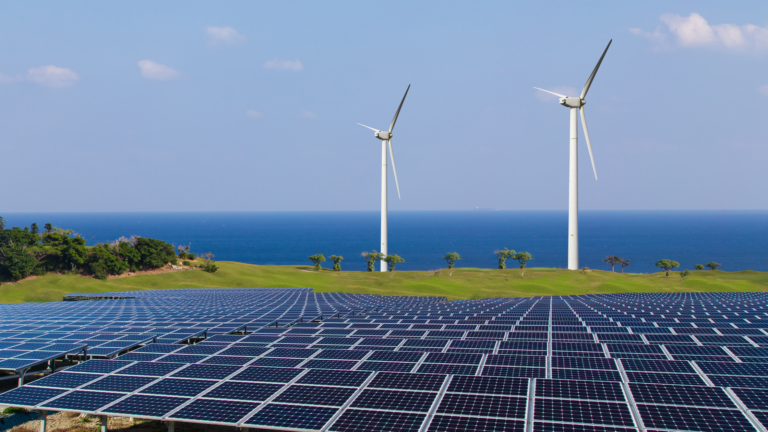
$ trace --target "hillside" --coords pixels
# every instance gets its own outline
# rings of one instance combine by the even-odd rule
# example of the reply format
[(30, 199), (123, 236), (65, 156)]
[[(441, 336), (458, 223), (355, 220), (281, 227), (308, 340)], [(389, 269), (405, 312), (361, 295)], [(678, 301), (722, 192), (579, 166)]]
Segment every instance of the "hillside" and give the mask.
[(456, 268), (452, 270), (383, 273), (315, 271), (309, 266), (262, 266), (231, 262), (217, 262), (221, 269), (212, 275), (198, 270), (126, 277), (102, 281), (88, 277), (51, 274), (37, 278), (0, 286), (0, 303), (42, 302), (61, 299), (64, 294), (74, 292), (96, 292), (174, 288), (312, 287), (319, 292), (341, 292), (389, 295), (421, 295), (446, 296), (449, 300), (546, 295), (560, 295), (627, 292), (768, 291), (768, 273), (751, 271), (732, 272), (714, 271), (696, 271), (683, 282), (676, 271), (667, 278), (662, 273), (648, 274), (624, 274), (601, 271), (575, 272), (560, 269), (530, 268), (521, 273), (519, 269), (498, 270), (469, 268)]

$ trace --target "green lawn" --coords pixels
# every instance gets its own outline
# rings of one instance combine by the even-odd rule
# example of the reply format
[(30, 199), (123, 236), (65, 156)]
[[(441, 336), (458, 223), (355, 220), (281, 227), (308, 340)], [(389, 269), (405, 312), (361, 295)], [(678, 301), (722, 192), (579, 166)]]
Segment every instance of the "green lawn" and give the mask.
[(145, 275), (102, 281), (87, 277), (68, 275), (48, 275), (31, 280), (0, 286), (0, 303), (41, 302), (61, 299), (64, 294), (75, 292), (96, 292), (174, 288), (312, 287), (319, 292), (339, 292), (396, 295), (446, 296), (449, 300), (548, 295), (563, 295), (597, 293), (645, 292), (695, 292), (764, 291), (768, 290), (768, 273), (750, 271), (734, 272), (712, 271), (695, 271), (684, 281), (680, 280), (679, 273), (674, 271), (668, 278), (662, 273), (649, 274), (624, 274), (601, 271), (586, 272), (539, 268), (498, 270), (468, 268), (386, 273), (312, 271), (312, 266), (261, 266), (230, 262), (217, 262), (221, 269), (214, 275), (197, 270), (151, 275)]

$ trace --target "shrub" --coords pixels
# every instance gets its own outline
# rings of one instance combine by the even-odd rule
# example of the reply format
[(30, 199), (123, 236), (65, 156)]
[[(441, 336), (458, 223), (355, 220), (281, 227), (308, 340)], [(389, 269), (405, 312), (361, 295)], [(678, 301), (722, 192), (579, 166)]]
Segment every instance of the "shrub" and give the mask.
[(191, 264), (190, 262), (185, 260), (186, 261), (184, 261), (181, 263), (185, 266), (190, 266)]
[(195, 255), (192, 253), (187, 253), (186, 255), (187, 259), (191, 260), (195, 260)]
[(6, 408), (2, 411), (2, 414), (23, 414), (28, 412), (25, 408), (15, 407), (11, 406)]
[(182, 259), (186, 259), (187, 257), (187, 253), (182, 251), (178, 253), (178, 258)]
[(209, 262), (206, 262), (200, 266), (202, 270), (210, 273), (214, 273), (220, 268), (211, 261), (207, 261)]
[(163, 266), (170, 262), (177, 262), (177, 258), (173, 246), (161, 240), (146, 238), (138, 238), (136, 242), (135, 249), (139, 252), (141, 265), (147, 268), (158, 268)]

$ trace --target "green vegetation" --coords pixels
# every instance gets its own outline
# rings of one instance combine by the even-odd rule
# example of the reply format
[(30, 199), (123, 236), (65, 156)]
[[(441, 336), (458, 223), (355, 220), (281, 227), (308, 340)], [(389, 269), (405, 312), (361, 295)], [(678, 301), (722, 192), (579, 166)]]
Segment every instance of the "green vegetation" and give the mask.
[(506, 247), (502, 250), (498, 250), (494, 251), (498, 261), (498, 268), (503, 270), (505, 267), (505, 261), (510, 258), (514, 257), (517, 253), (513, 250), (508, 250)]
[(685, 280), (664, 277), (664, 273), (646, 274), (623, 274), (594, 270), (586, 272), (544, 268), (510, 269), (506, 270), (466, 268), (432, 271), (408, 271), (385, 274), (377, 272), (336, 272), (326, 269), (319, 272), (309, 271), (313, 266), (261, 266), (230, 262), (217, 262), (219, 272), (186, 271), (108, 279), (104, 281), (78, 275), (49, 274), (20, 282), (0, 285), (0, 303), (38, 302), (60, 300), (64, 294), (76, 292), (97, 292), (185, 288), (312, 287), (318, 292), (341, 292), (367, 294), (395, 295), (444, 296), (450, 300), (552, 295), (598, 294), (632, 292), (725, 292), (768, 291), (768, 273), (752, 271), (730, 272), (693, 272)]
[(389, 254), (383, 259), (388, 265), (389, 272), (393, 272), (397, 263), (404, 263), (405, 261), (403, 258), (395, 254)]
[(672, 260), (667, 259), (663, 259), (658, 261), (655, 265), (660, 268), (664, 271), (666, 272), (666, 276), (668, 277), (669, 276), (669, 272), (675, 268), (680, 266), (681, 265), (677, 262)]
[(10, 415), (17, 414), (23, 414), (28, 412), (27, 410), (23, 408), (10, 406), (10, 407), (5, 408), (2, 412), (2, 414)]
[(214, 254), (208, 252), (199, 256), (203, 259), (203, 263), (199, 267), (204, 271), (210, 273), (214, 273), (218, 271), (219, 267), (213, 262)]
[(366, 259), (367, 267), (367, 272), (374, 272), (374, 266), (376, 262), (384, 259), (384, 254), (374, 250), (370, 252), (365, 251), (360, 254)]
[(703, 270), (704, 268), (705, 267), (701, 264), (695, 264), (694, 266), (695, 270)]
[(443, 258), (447, 263), (448, 265), (448, 269), (452, 269), (454, 266), (455, 262), (462, 259), (462, 257), (456, 252), (448, 252)]
[(611, 270), (613, 273), (615, 265), (622, 262), (622, 261), (621, 257), (608, 255), (607, 257), (602, 260), (611, 266)]
[(314, 254), (316, 255), (309, 256), (308, 259), (313, 262), (314, 266), (314, 270), (319, 271), (323, 268), (321, 268), (321, 263), (326, 261), (326, 259), (323, 254)]
[(524, 269), (525, 267), (527, 262), (530, 261), (534, 259), (530, 253), (526, 252), (521, 252), (516, 254), (515, 253), (514, 259), (518, 261), (520, 264), (520, 269)]
[(690, 270), (689, 272), (687, 269), (680, 272), (680, 274), (681, 280), (685, 280), (690, 274)]
[(704, 265), (711, 270), (715, 270), (721, 265), (720, 263), (712, 262), (708, 262), (708, 263)]
[[(121, 238), (111, 243), (87, 247), (86, 240), (72, 230), (57, 228), (49, 223), (45, 223), (45, 231), (41, 232), (36, 223), (31, 224), (32, 229), (15, 227), (6, 230), (4, 222), (0, 216), (0, 281), (16, 281), (32, 276), (39, 276), (51, 272), (87, 275), (103, 280), (112, 275), (120, 275), (130, 270), (135, 272), (140, 269), (155, 269), (178, 261), (173, 246), (160, 240), (139, 237)], [(187, 254), (188, 246), (185, 250), (185, 258), (194, 258), (193, 254)]]
[(344, 258), (345, 257), (341, 256), (332, 255), (328, 258), (331, 259), (334, 264), (333, 265), (333, 270), (336, 271), (341, 271), (340, 261), (344, 259)]
[(631, 264), (631, 260), (627, 259), (622, 259), (620, 263), (622, 271), (622, 275), (624, 272), (624, 268), (630, 265)]

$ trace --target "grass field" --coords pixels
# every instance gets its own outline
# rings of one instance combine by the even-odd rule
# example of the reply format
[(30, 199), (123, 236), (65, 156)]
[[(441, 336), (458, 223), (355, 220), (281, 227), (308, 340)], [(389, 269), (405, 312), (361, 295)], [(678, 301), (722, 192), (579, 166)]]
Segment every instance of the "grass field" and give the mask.
[(0, 303), (42, 302), (61, 299), (64, 294), (75, 292), (96, 292), (177, 288), (312, 287), (319, 292), (339, 292), (394, 295), (446, 296), (449, 300), (548, 295), (563, 295), (597, 293), (646, 292), (691, 292), (768, 291), (768, 273), (751, 271), (732, 272), (714, 271), (695, 271), (683, 282), (676, 271), (666, 278), (663, 273), (647, 274), (624, 274), (601, 271), (585, 272), (543, 268), (496, 270), (488, 269), (458, 268), (451, 270), (383, 273), (315, 271), (309, 266), (261, 266), (230, 262), (217, 262), (221, 269), (214, 275), (197, 270), (130, 277), (103, 281), (74, 275), (48, 275), (34, 279), (0, 286)]

